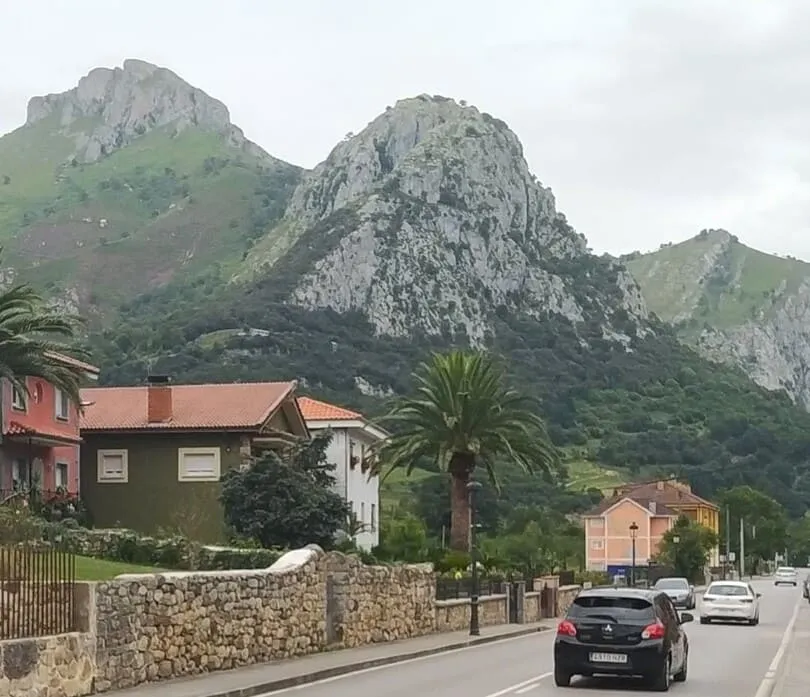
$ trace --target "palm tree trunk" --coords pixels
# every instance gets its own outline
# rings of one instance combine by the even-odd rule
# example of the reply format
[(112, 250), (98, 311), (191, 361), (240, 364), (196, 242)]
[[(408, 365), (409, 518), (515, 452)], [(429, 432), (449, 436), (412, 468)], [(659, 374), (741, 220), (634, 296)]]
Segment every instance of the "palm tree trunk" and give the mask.
[(470, 480), (474, 464), (473, 458), (467, 454), (455, 454), (448, 468), (451, 476), (451, 515), (450, 548), (454, 551), (470, 553), (470, 527), (471, 521), (468, 490), (467, 485)]

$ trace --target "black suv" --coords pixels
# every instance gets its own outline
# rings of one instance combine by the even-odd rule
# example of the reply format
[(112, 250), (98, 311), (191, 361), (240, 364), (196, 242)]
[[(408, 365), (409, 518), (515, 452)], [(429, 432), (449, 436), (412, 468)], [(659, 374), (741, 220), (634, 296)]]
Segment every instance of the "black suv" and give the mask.
[(645, 678), (654, 691), (668, 691), (671, 681), (684, 682), (687, 676), (689, 643), (681, 625), (695, 619), (688, 612), (679, 615), (668, 595), (662, 591), (629, 588), (599, 587), (581, 591), (575, 598), (564, 619), (559, 625), (554, 646), (554, 678), (557, 686), (568, 687), (573, 675), (593, 676), (603, 674)]

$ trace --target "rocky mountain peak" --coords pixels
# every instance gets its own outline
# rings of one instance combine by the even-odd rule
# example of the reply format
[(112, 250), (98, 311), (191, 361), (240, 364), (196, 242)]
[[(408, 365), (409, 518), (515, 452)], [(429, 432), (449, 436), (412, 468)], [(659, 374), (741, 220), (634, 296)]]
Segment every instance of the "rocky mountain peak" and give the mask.
[[(538, 315), (551, 311), (579, 323), (600, 300), (588, 294), (589, 280), (571, 276), (576, 260), (587, 256), (585, 238), (575, 232), (556, 210), (554, 196), (530, 172), (519, 140), (503, 121), (445, 97), (423, 95), (398, 101), (356, 135), (350, 134), (298, 186), (281, 225), (257, 246), (249, 263), (255, 269), (274, 265), (292, 247), (305, 245), (324, 254), (311, 262), (292, 291), (290, 302), (310, 309), (327, 308), (340, 312), (362, 311), (380, 334), (400, 337), (419, 331), (430, 334), (462, 333), (479, 342), (491, 331), (491, 315), (499, 306)], [(601, 262), (613, 267), (611, 287), (621, 299), (605, 300), (606, 305), (622, 305), (633, 318), (647, 314), (636, 285), (620, 265)]]
[(176, 134), (191, 126), (221, 133), (234, 146), (247, 148), (259, 155), (262, 151), (244, 138), (243, 132), (231, 124), (228, 109), (223, 103), (183, 80), (172, 71), (141, 60), (127, 59), (122, 67), (94, 69), (79, 81), (76, 87), (63, 93), (35, 97), (29, 100), (26, 125), (33, 126), (47, 119), (54, 119), (54, 129), (73, 138), (76, 145), (72, 158), (85, 162), (93, 162), (129, 144), (138, 138), (156, 129), (169, 128)]

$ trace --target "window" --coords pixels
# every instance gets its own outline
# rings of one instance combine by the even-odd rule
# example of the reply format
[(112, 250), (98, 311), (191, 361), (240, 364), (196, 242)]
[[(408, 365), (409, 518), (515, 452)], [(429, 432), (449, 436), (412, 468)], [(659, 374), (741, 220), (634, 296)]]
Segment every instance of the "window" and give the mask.
[(27, 461), (22, 459), (15, 459), (12, 463), (12, 473), (13, 487), (15, 490), (29, 486), (29, 470)]
[(376, 504), (372, 503), (371, 505), (371, 509), (370, 528), (372, 532), (376, 531), (376, 524), (377, 526), (376, 517)]
[(64, 489), (68, 488), (68, 464), (63, 462), (57, 462), (55, 466), (55, 489)]
[(634, 621), (655, 619), (655, 613), (653, 605), (646, 599), (638, 597), (608, 595), (580, 595), (573, 602), (569, 611), (569, 618), (583, 618), (593, 616), (603, 618), (607, 613), (619, 622), (623, 620), (630, 620)]
[(26, 403), (25, 394), (21, 391), (16, 388), (17, 387), (12, 386), (12, 408), (16, 410), (22, 411), (26, 411)]
[(128, 450), (99, 450), (97, 454), (97, 481), (101, 483), (111, 482), (124, 483), (128, 481)]
[(55, 388), (55, 415), (58, 420), (63, 420), (65, 421), (69, 419), (70, 401), (66, 392), (58, 388)]
[(360, 522), (362, 526), (365, 526), (366, 521), (365, 512), (365, 502), (361, 502), (360, 507), (360, 518), (359, 522)]
[(602, 550), (604, 547), (604, 540), (600, 539), (592, 539), (591, 542), (591, 549), (594, 550)]
[(592, 528), (604, 528), (604, 520), (601, 518), (589, 518), (589, 526)]
[(178, 481), (220, 481), (220, 448), (179, 448), (178, 453)]

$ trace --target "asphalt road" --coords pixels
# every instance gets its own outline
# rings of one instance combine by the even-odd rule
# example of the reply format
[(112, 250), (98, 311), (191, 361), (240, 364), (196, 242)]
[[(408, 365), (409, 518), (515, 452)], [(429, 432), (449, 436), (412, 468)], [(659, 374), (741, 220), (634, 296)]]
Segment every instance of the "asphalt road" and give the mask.
[[(295, 693), (295, 697), (412, 697), (429, 694), (433, 697), (547, 697), (551, 695), (586, 695), (590, 697), (615, 697), (623, 692), (638, 694), (652, 694), (632, 680), (574, 678), (571, 688), (556, 688), (551, 677), (553, 632), (494, 643), (365, 671), (281, 691), (271, 694)], [(686, 697), (712, 697), (716, 696), (754, 697), (777, 651), (801, 597), (800, 589), (786, 586), (774, 587), (772, 581), (762, 580), (752, 584), (761, 594), (760, 624), (756, 626), (701, 625), (696, 621), (686, 626), (690, 641), (689, 677), (686, 683), (673, 684), (670, 694)]]

